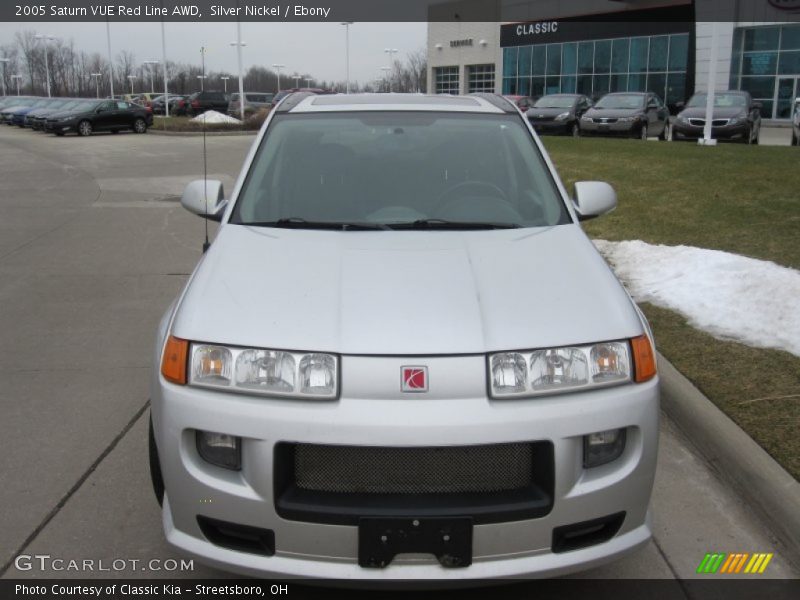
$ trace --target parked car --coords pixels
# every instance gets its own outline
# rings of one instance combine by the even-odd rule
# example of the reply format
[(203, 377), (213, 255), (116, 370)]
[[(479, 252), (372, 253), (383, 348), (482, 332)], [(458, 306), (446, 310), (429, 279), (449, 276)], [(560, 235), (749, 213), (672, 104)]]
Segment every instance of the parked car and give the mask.
[(152, 114), (140, 106), (126, 102), (110, 100), (96, 100), (82, 103), (70, 111), (50, 116), (46, 122), (46, 129), (60, 136), (74, 132), (81, 136), (88, 136), (97, 131), (109, 131), (113, 133), (128, 129), (132, 130), (137, 133), (146, 133), (148, 127), (152, 125)]
[(792, 121), (792, 144), (796, 146), (800, 146), (800, 97), (795, 99), (794, 110)]
[(192, 94), (187, 101), (186, 111), (189, 116), (195, 116), (203, 113), (209, 110), (214, 110), (224, 114), (228, 108), (228, 97), (222, 91), (203, 91)]
[[(245, 92), (244, 113), (246, 118), (263, 108), (270, 108), (275, 94), (271, 93), (255, 92)], [(231, 93), (227, 113), (231, 116), (238, 118), (241, 116), (241, 109), (238, 93)]]
[(567, 134), (577, 138), (580, 134), (580, 118), (592, 105), (591, 101), (587, 96), (579, 94), (550, 94), (542, 97), (527, 111), (526, 115), (530, 123), (539, 134), (548, 133)]
[(494, 94), (464, 96), (292, 94), (271, 112), (243, 169), (236, 193), (226, 197), (220, 180), (192, 181), (181, 200), (191, 212), (221, 222), (213, 242), (159, 325), (151, 381), (150, 470), (168, 543), (201, 561), (252, 576), (430, 580), (541, 577), (594, 567), (645, 545), (652, 535), (649, 505), (656, 467), (659, 430), (659, 398), (654, 346), (647, 322), (578, 223), (614, 209), (617, 196), (606, 182), (578, 182), (571, 201), (521, 112)]
[[(163, 115), (166, 113), (165, 106), (166, 108), (166, 97), (164, 94), (153, 99), (151, 108), (154, 114)], [(169, 112), (170, 116), (175, 116), (175, 106), (179, 100), (186, 98), (188, 96), (176, 94), (169, 94)]]
[(656, 94), (648, 92), (620, 92), (603, 95), (592, 108), (588, 109), (580, 119), (581, 135), (604, 135), (634, 137), (644, 139), (655, 135), (662, 139), (668, 139), (670, 134), (669, 111), (662, 101)]
[(511, 95), (505, 95), (504, 97), (511, 101), (519, 107), (522, 112), (526, 112), (528, 109), (532, 107), (539, 98), (539, 96), (535, 96)]
[(25, 125), (34, 130), (42, 130), (47, 117), (52, 114), (66, 111), (84, 101), (86, 99), (64, 98), (46, 107), (32, 110), (26, 116)]
[(15, 125), (21, 128), (25, 127), (25, 116), (31, 111), (38, 108), (44, 108), (52, 104), (57, 99), (49, 98), (42, 98), (26, 106), (16, 108), (16, 110), (10, 111), (9, 125)]
[(0, 111), (0, 122), (10, 125), (13, 114), (18, 110), (29, 107), (43, 99), (39, 97), (25, 96), (20, 96), (9, 102)]
[[(745, 91), (729, 91), (715, 92), (712, 110), (712, 125), (711, 134), (714, 139), (734, 141), (750, 144), (758, 144), (761, 125), (761, 103), (753, 101), (749, 93)], [(681, 111), (676, 117), (672, 130), (673, 140), (696, 140), (703, 137), (706, 120), (706, 106), (708, 98), (707, 93), (699, 93), (692, 96), (686, 105), (680, 103), (676, 104)]]

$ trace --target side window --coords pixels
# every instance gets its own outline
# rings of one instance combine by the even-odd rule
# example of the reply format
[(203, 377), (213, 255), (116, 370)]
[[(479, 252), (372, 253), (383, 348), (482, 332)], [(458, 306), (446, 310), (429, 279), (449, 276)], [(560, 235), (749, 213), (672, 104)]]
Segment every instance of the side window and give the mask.
[(122, 110), (126, 110), (130, 107), (129, 106), (126, 102), (117, 102), (116, 105), (117, 109)]
[(114, 110), (115, 107), (113, 102), (103, 102), (100, 106), (100, 110), (105, 111), (109, 111)]

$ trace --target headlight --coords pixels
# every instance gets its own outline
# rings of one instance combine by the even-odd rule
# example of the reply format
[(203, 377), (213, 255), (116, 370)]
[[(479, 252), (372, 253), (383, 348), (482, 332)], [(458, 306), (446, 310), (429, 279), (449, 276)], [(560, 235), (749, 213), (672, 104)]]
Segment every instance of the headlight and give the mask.
[(587, 115), (585, 115), (581, 117), (582, 122), (583, 121), (592, 121), (592, 117)]
[(589, 389), (632, 381), (631, 354), (630, 346), (627, 340), (590, 345), (542, 349), (525, 352), (497, 353), (489, 356), (489, 371), (491, 395), (496, 398), (504, 398), (533, 396), (570, 390)]
[(569, 112), (563, 112), (555, 117), (555, 120), (564, 120), (568, 118), (570, 114)]
[(730, 118), (727, 124), (728, 125), (736, 125), (740, 123), (743, 119), (740, 117), (732, 117), (734, 118)]
[(677, 118), (678, 121), (684, 123), (688, 123), (689, 121), (690, 120), (686, 117), (682, 115), (678, 115)]
[(621, 117), (617, 120), (620, 122), (631, 122), (637, 120), (637, 117), (633, 116), (635, 117)]
[(238, 348), (215, 345), (191, 343), (190, 350), (189, 384), (202, 387), (285, 397), (311, 397), (325, 399), (337, 398), (338, 393), (338, 360), (336, 356), (322, 353), (302, 353), (263, 349)]
[(69, 121), (73, 119), (73, 117), (69, 116), (67, 117), (63, 117), (59, 119), (59, 122), (64, 122)]

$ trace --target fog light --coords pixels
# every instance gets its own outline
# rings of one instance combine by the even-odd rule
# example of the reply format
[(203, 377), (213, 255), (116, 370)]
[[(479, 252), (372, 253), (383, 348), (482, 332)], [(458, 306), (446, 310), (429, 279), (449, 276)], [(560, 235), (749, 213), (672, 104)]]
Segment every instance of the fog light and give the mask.
[(589, 468), (599, 466), (610, 462), (618, 458), (624, 452), (626, 437), (626, 429), (617, 429), (594, 433), (584, 436), (584, 453), (583, 464), (585, 468)]
[(196, 443), (198, 452), (205, 461), (220, 467), (237, 471), (241, 469), (241, 438), (229, 435), (219, 433), (202, 431), (196, 431)]

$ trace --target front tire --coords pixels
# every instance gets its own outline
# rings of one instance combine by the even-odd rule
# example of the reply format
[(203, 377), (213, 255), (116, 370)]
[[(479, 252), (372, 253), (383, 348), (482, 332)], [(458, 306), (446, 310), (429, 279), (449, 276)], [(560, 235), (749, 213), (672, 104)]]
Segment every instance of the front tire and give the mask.
[(643, 141), (647, 141), (648, 137), (648, 129), (646, 124), (641, 125), (640, 133), (640, 139)]
[(572, 125), (570, 132), (572, 137), (575, 138), (579, 138), (580, 136), (580, 128), (577, 122)]
[(659, 140), (664, 141), (672, 141), (672, 130), (671, 126), (669, 122), (667, 122), (664, 127), (663, 131), (659, 136)]
[(159, 506), (163, 506), (163, 501), (165, 490), (159, 459), (154, 433), (153, 424), (151, 415), (149, 420), (148, 441), (150, 475), (154, 493)]
[(139, 118), (134, 121), (133, 128), (134, 132), (138, 134), (142, 134), (146, 133), (147, 129), (146, 123), (143, 119)]
[(79, 135), (85, 137), (92, 135), (92, 125), (88, 120), (84, 120), (79, 123), (77, 129)]
[(793, 131), (792, 136), (791, 146), (800, 146), (800, 137), (796, 136)]

